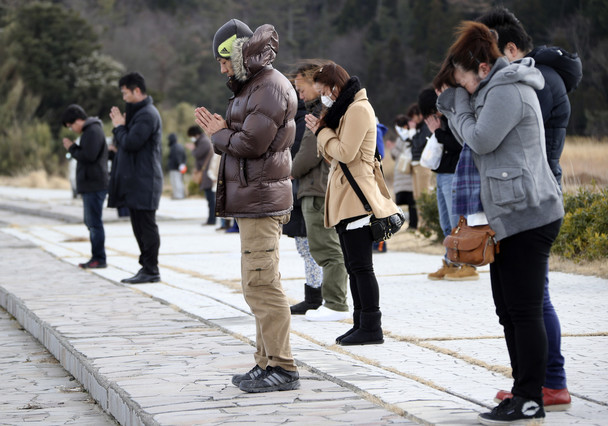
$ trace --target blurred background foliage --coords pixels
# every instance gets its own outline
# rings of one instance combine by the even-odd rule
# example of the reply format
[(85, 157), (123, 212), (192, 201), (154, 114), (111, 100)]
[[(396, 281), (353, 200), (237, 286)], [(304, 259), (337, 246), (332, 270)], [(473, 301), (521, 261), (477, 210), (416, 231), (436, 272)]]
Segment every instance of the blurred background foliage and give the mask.
[(0, 0), (0, 174), (12, 174), (42, 167), (50, 173), (64, 172), (65, 153), (59, 138), (66, 133), (60, 127), (60, 116), (67, 104), (80, 103), (90, 115), (101, 117), (107, 124), (109, 109), (114, 104), (125, 110), (117, 85), (118, 78), (125, 72), (138, 70), (146, 77), (148, 88), (163, 116), (165, 134), (176, 132), (184, 143), (186, 128), (192, 124), (193, 107), (200, 104), (223, 114), (230, 94), (211, 51), (212, 38), (217, 28), (231, 18), (242, 19), (253, 29), (265, 23), (272, 23), (280, 34), (280, 50), (275, 66), (288, 74), (300, 58), (327, 58), (341, 64), (352, 74), (360, 77), (381, 122), (392, 124), (393, 118), (416, 100), (418, 92), (431, 80), (451, 40), (454, 26), (462, 19), (473, 19), (495, 5), (504, 5), (515, 13), (538, 44), (558, 45), (581, 56), (585, 75), (579, 88), (570, 95), (573, 111), (568, 133), (602, 138), (608, 135), (608, 2), (604, 0), (336, 0), (223, 0), (58, 0), (45, 2), (30, 0)]

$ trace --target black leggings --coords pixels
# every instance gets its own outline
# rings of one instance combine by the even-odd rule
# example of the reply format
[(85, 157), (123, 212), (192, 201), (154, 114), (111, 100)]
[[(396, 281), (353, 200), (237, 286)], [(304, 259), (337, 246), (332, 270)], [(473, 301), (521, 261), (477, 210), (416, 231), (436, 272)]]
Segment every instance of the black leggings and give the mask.
[(542, 389), (545, 379), (547, 356), (547, 338), (543, 317), (543, 307), (545, 276), (551, 247), (559, 231), (561, 224), (561, 219), (547, 225), (515, 234), (500, 241), (500, 253), (496, 255), (496, 261), (490, 265), (492, 290), (496, 311), (500, 323), (503, 327), (513, 373), (514, 383), (512, 391), (514, 395), (542, 403)]
[(346, 268), (348, 273), (351, 292), (353, 299), (354, 311), (360, 310), (367, 313), (379, 311), (379, 289), (377, 280), (374, 273), (372, 257), (372, 245), (373, 241), (370, 227), (368, 226), (352, 230), (346, 230), (346, 224), (341, 223), (336, 226), (344, 258)]

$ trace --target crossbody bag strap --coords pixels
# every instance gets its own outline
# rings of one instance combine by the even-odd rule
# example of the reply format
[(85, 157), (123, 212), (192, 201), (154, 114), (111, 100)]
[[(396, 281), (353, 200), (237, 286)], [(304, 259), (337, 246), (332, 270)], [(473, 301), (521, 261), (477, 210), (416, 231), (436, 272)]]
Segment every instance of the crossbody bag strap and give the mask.
[(339, 162), (341, 168), (344, 174), (355, 192), (361, 201), (364, 207), (367, 212), (372, 212), (372, 209), (365, 196), (358, 185), (351, 173), (346, 164), (342, 162)]

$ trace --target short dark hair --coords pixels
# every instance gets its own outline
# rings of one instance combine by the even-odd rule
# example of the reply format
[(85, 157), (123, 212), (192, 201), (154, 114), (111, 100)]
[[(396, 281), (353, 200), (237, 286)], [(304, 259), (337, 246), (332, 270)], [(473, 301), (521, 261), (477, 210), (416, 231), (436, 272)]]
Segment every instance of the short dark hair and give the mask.
[(408, 119), (412, 119), (414, 116), (415, 115), (420, 115), (421, 113), (420, 109), (417, 103), (412, 103), (408, 108), (406, 112), (406, 117), (407, 115)]
[(62, 125), (65, 126), (72, 124), (78, 119), (87, 120), (87, 115), (84, 109), (80, 105), (72, 104), (67, 107), (62, 116)]
[(422, 115), (426, 118), (433, 114), (437, 112), (436, 104), (437, 100), (437, 94), (433, 88), (426, 88), (421, 91), (418, 98), (418, 104)]
[(119, 88), (125, 87), (132, 92), (136, 87), (139, 88), (142, 94), (146, 94), (146, 87), (145, 80), (142, 74), (138, 72), (134, 72), (127, 74), (120, 78), (118, 85)]
[(396, 116), (394, 120), (394, 125), (396, 125), (401, 127), (405, 127), (408, 125), (409, 117), (404, 114), (400, 114)]
[(520, 51), (527, 53), (532, 50), (533, 46), (532, 37), (529, 36), (521, 23), (513, 13), (506, 8), (502, 7), (496, 7), (478, 18), (477, 21), (482, 23), (491, 29), (495, 30), (498, 34), (498, 47), (502, 53), (507, 43), (511, 42), (515, 44)]
[(200, 127), (196, 125), (192, 125), (194, 126), (190, 126), (187, 131), (187, 134), (189, 137), (201, 135), (202, 133), (202, 131)]

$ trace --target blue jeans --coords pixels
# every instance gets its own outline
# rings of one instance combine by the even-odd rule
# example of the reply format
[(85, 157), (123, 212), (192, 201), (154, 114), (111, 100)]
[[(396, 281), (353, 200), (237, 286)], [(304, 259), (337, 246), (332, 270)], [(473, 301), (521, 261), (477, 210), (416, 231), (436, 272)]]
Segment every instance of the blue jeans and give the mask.
[(452, 183), (454, 174), (444, 173), (436, 173), (437, 189), (437, 202), (439, 214), (440, 224), (445, 237), (446, 236), (450, 235), (452, 229), (458, 224), (459, 216), (452, 214)]
[(102, 214), (103, 206), (107, 192), (106, 190), (101, 191), (82, 193), (84, 213), (84, 222), (89, 231), (92, 255), (91, 260), (95, 260), (104, 263), (106, 262), (105, 243), (105, 233), (102, 218)]
[(204, 189), (205, 196), (208, 203), (208, 215), (207, 224), (215, 224), (216, 222), (215, 209), (215, 205), (216, 197), (215, 192), (211, 189)]
[(567, 387), (566, 380), (566, 375), (564, 367), (565, 360), (561, 353), (561, 327), (559, 319), (550, 299), (549, 293), (548, 264), (545, 276), (545, 281), (543, 307), (543, 315), (548, 344), (547, 368), (546, 372), (545, 387), (553, 389), (562, 389)]

